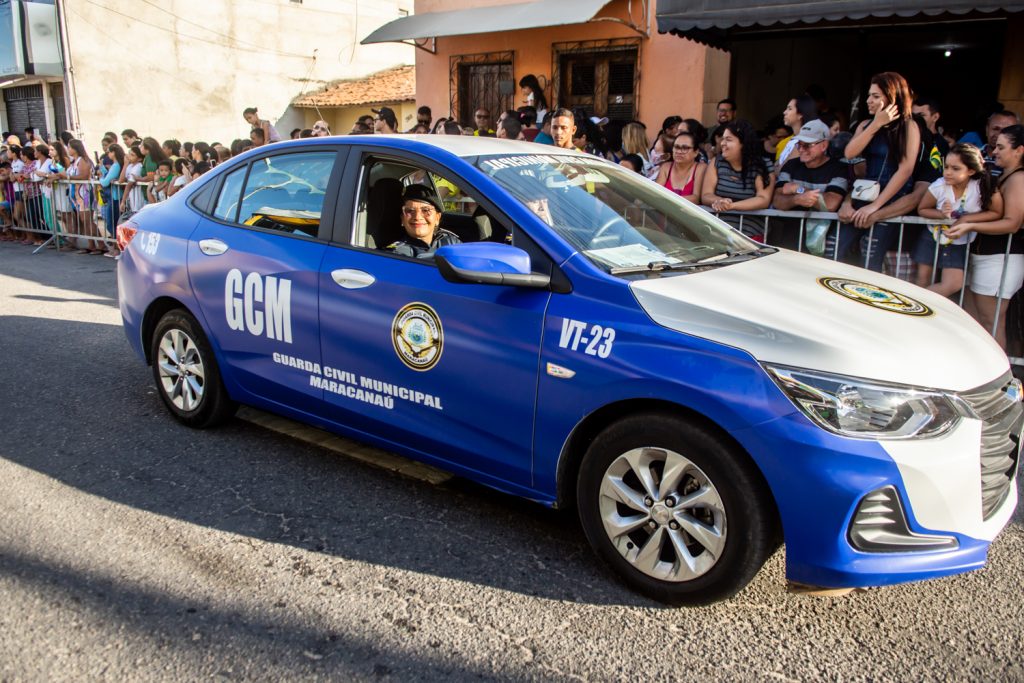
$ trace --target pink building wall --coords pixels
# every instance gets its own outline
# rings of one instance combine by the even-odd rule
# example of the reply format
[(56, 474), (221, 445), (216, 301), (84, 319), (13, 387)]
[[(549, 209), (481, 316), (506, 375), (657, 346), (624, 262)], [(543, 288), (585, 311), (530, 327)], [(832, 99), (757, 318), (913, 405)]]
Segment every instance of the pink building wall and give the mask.
[[(716, 83), (705, 92), (706, 75), (721, 74), (722, 53), (692, 41), (672, 35), (657, 33), (652, 0), (647, 23), (650, 37), (646, 38), (624, 25), (605, 21), (546, 28), (437, 38), (435, 55), (416, 49), (416, 104), (430, 106), (435, 117), (448, 116), (450, 107), (449, 60), (451, 56), (507, 51), (514, 51), (513, 69), (516, 82), (527, 74), (543, 75), (550, 81), (552, 77), (552, 44), (615, 38), (640, 38), (637, 107), (638, 118), (647, 124), (649, 135), (653, 137), (665, 117), (675, 114), (707, 121), (706, 100), (723, 98), (728, 85), (728, 61), (725, 57), (725, 83)], [(415, 0), (416, 14), (489, 5), (509, 4), (523, 0)], [(614, 0), (597, 16), (624, 18), (627, 14), (627, 0)], [(633, 0), (634, 17), (640, 21), (641, 2)], [(516, 105), (522, 104), (516, 87)], [(550, 99), (552, 91), (550, 82), (546, 93)]]

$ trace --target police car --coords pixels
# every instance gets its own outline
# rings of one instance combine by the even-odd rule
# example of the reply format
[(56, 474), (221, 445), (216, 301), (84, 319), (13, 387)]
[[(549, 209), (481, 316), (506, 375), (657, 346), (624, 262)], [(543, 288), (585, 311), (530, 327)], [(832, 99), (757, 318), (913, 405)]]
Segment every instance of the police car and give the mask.
[[(827, 260), (759, 245), (652, 182), (594, 156), (512, 141), (437, 135), (324, 138), (263, 146), (220, 166), (165, 202), (146, 208), (118, 229), (120, 308), (130, 345), (149, 365), (166, 408), (185, 425), (202, 428), (222, 422), (243, 402), (414, 458), (544, 505), (577, 508), (583, 530), (598, 556), (632, 588), (668, 604), (698, 604), (729, 597), (749, 582), (781, 540), (785, 542), (787, 579), (798, 584), (832, 588), (878, 586), (966, 572), (984, 566), (988, 547), (1014, 511), (1022, 415), (1020, 383), (1012, 378), (1005, 355), (985, 332), (950, 301), (904, 282)], [(386, 247), (403, 238), (402, 192), (414, 183), (438, 192), (441, 227), (461, 238), (426, 258), (403, 257)]]

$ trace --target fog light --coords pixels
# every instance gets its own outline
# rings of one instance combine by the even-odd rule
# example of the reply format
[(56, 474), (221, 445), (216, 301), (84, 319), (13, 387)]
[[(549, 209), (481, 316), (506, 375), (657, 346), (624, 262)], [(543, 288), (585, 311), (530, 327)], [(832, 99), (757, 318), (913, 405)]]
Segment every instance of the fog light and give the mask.
[(886, 486), (865, 496), (858, 505), (849, 529), (849, 540), (854, 547), (865, 552), (918, 552), (956, 549), (959, 544), (955, 537), (948, 536), (916, 534), (909, 529), (906, 517), (896, 489), (892, 486)]

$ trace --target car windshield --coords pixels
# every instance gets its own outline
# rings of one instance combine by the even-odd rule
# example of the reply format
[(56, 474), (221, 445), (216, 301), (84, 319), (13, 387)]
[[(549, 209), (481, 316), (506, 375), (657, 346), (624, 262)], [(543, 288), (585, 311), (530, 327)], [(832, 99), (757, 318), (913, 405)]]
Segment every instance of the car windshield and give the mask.
[(691, 203), (668, 192), (636, 173), (598, 158), (569, 155), (495, 155), (478, 158), (477, 166), (518, 199), (588, 259), (606, 271), (618, 274), (639, 271), (672, 270), (758, 252), (759, 246)]

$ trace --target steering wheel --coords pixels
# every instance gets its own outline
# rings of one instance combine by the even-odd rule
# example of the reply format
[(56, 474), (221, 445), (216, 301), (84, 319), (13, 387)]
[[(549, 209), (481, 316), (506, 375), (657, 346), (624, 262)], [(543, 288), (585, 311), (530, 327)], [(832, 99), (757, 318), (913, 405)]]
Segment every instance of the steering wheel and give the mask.
[[(611, 232), (614, 226), (619, 226), (620, 223), (625, 223), (625, 220), (617, 214), (612, 214), (597, 230), (591, 238), (589, 242), (590, 247), (593, 248), (598, 247), (598, 243), (605, 238), (607, 233)], [(621, 234), (619, 238), (621, 242)]]

